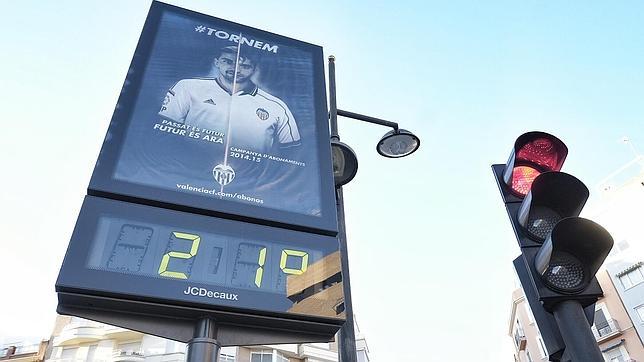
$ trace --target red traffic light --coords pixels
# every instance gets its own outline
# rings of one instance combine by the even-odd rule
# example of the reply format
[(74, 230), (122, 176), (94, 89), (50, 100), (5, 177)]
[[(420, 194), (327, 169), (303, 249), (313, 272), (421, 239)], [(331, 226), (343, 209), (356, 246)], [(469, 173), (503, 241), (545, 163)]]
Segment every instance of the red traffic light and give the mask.
[(560, 171), (568, 152), (567, 148), (563, 142), (553, 135), (543, 132), (529, 132), (518, 137), (504, 171), (503, 177), (504, 181), (514, 195), (523, 198), (530, 190), (532, 183), (536, 177), (545, 172), (552, 171)]

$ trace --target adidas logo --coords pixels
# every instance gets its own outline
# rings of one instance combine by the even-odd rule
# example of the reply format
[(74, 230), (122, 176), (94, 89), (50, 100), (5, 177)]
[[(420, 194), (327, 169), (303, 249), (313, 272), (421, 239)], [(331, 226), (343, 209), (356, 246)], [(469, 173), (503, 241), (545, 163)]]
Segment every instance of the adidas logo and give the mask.
[(204, 103), (210, 104), (212, 105), (216, 105), (216, 104), (212, 99), (208, 99), (203, 102)]

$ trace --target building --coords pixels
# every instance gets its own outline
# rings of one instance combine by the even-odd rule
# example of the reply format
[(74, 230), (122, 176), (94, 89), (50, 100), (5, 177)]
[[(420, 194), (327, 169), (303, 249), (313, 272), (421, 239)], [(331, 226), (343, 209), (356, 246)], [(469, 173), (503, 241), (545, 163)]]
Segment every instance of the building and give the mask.
[[(644, 361), (644, 348), (633, 324), (611, 280), (610, 273), (606, 270), (600, 270), (597, 274), (597, 278), (604, 292), (604, 297), (600, 298), (595, 306), (594, 323), (591, 328), (602, 353), (606, 361), (619, 362)], [(513, 338), (515, 347), (514, 361), (526, 362), (547, 361), (549, 355), (522, 289), (518, 288), (513, 293), (511, 315), (508, 327), (508, 334)]]
[(0, 361), (25, 362), (40, 362), (44, 361), (47, 346), (49, 341), (45, 340), (39, 341), (39, 342), (27, 340), (22, 340), (3, 343), (0, 349)]
[[(45, 361), (60, 362), (90, 361), (121, 362), (184, 362), (186, 357), (186, 344), (136, 332), (118, 327), (103, 324), (75, 317), (58, 316), (51, 338), (51, 343)], [(311, 344), (298, 344), (272, 345), (245, 347), (223, 347), (220, 356), (220, 362), (334, 362), (338, 360), (336, 343), (313, 343)], [(356, 343), (358, 350), (358, 362), (369, 362), (368, 348), (363, 335), (356, 329)]]
[(517, 288), (512, 294), (512, 305), (508, 333), (513, 338), (516, 351), (514, 355), (514, 361), (546, 361), (548, 355), (542, 338), (537, 326), (529, 305), (521, 288)]
[(604, 226), (614, 238), (615, 244), (605, 263), (606, 268), (613, 284), (638, 334), (641, 342), (644, 335), (644, 271), (642, 267), (644, 263), (644, 224), (641, 220), (644, 216), (644, 157), (639, 156), (634, 159), (602, 181), (597, 188), (601, 197), (601, 201), (594, 211), (594, 218)]
[(600, 270), (596, 276), (604, 292), (604, 297), (599, 299), (595, 307), (594, 323), (592, 327), (593, 333), (599, 344), (602, 352), (608, 361), (644, 361), (644, 348), (638, 335), (635, 326), (625, 308), (614, 284), (611, 279), (611, 274), (609, 270)]

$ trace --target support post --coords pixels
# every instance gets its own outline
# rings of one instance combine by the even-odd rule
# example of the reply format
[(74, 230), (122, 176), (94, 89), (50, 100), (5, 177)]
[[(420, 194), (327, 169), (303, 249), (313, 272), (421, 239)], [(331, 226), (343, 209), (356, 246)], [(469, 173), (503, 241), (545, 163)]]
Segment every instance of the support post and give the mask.
[(218, 362), (221, 346), (216, 339), (217, 335), (217, 328), (214, 320), (207, 318), (203, 318), (197, 321), (194, 333), (194, 338), (189, 341), (187, 345), (187, 362)]
[(340, 140), (338, 132), (337, 118), (338, 114), (336, 96), (335, 69), (335, 57), (331, 55), (328, 59), (329, 75), (329, 99), (330, 107), (329, 116), (331, 136), (331, 140), (339, 141)]
[[(344, 297), (344, 302), (346, 321), (340, 329), (338, 333), (338, 350), (339, 362), (357, 362), (357, 354), (355, 342), (355, 335), (350, 283), (347, 245), (343, 195), (342, 187), (336, 187), (336, 202), (339, 231), (338, 236), (341, 259), (342, 277)], [(337, 120), (336, 88), (335, 79), (335, 57), (329, 56), (329, 76), (330, 120), (331, 140), (341, 140), (338, 133)]]
[(590, 327), (582, 306), (578, 301), (572, 300), (566, 300), (557, 304), (553, 309), (553, 313), (565, 345), (564, 360), (590, 362), (603, 362), (604, 359)]
[(339, 362), (357, 362), (357, 354), (355, 340), (354, 321), (352, 307), (352, 303), (350, 282), (345, 220), (344, 209), (343, 192), (342, 187), (338, 187), (336, 191), (337, 209), (339, 225), (339, 231), (338, 236), (341, 255), (342, 278), (343, 284), (345, 313), (346, 321), (339, 331), (338, 344)]

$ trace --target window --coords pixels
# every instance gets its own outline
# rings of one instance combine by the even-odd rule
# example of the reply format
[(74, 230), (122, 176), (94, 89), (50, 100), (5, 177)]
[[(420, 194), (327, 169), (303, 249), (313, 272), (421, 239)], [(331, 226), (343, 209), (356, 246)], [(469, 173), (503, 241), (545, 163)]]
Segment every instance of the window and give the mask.
[(272, 352), (270, 351), (260, 351), (256, 352), (251, 352), (251, 362), (272, 362)]
[(98, 345), (90, 345), (88, 349), (88, 351), (86, 359), (88, 361), (95, 361), (96, 359), (96, 352)]
[(629, 248), (630, 247), (629, 243), (625, 240), (623, 240), (618, 243), (617, 244), (619, 248), (620, 251), (623, 251)]
[(222, 353), (219, 358), (219, 362), (235, 362), (235, 356), (233, 355), (224, 354)]
[(289, 360), (288, 358), (284, 356), (279, 353), (277, 353), (276, 356), (277, 357), (276, 361), (279, 362), (289, 362)]
[(626, 361), (626, 357), (622, 354), (621, 348), (614, 348), (604, 353), (604, 356), (607, 362), (624, 362)]
[(76, 358), (77, 350), (78, 352), (78, 347), (74, 347), (70, 348), (64, 348), (62, 351), (61, 356), (60, 358), (64, 360), (66, 359), (73, 360)]
[(545, 358), (548, 354), (543, 340), (540, 334), (539, 336), (538, 334), (537, 338), (539, 350), (541, 357), (541, 358)]
[(610, 315), (604, 303), (598, 303), (596, 307), (594, 322), (595, 336), (597, 339), (601, 337), (607, 336), (616, 332), (617, 328), (615, 324), (611, 319)]
[(595, 312), (594, 323), (597, 329), (600, 330), (608, 326), (608, 319), (603, 309), (602, 308), (598, 308)]
[(644, 277), (642, 273), (641, 267), (637, 267), (637, 268), (619, 277), (621, 283), (624, 289), (628, 289), (640, 283), (644, 282)]
[(643, 305), (635, 308), (636, 311), (640, 319), (640, 322), (644, 323), (644, 305)]
[(526, 352), (527, 361), (529, 362), (533, 362), (533, 361), (531, 357), (529, 352), (527, 351)]

